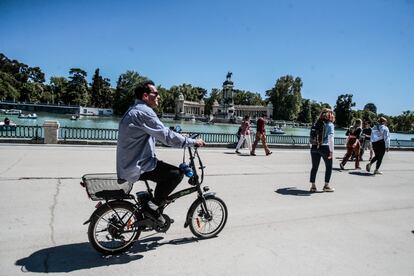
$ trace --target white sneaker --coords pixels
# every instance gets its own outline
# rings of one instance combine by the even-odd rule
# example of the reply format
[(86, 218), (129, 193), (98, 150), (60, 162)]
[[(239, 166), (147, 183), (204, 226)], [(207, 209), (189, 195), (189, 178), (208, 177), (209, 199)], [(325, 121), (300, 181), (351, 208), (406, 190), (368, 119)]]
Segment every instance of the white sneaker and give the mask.
[(334, 192), (335, 190), (336, 189), (329, 187), (331, 186), (324, 186), (323, 189), (324, 192)]
[(376, 170), (375, 169), (374, 174), (382, 175), (384, 173), (380, 172), (382, 171)]

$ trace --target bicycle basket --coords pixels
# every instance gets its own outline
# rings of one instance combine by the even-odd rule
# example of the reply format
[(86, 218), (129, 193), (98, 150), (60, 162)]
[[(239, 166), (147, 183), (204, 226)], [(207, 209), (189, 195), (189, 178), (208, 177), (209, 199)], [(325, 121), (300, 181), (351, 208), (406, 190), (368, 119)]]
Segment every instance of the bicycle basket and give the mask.
[(90, 198), (95, 201), (99, 200), (110, 199), (114, 199), (121, 198), (128, 195), (132, 188), (133, 184), (126, 181), (120, 184), (118, 182), (117, 174), (103, 173), (101, 174), (87, 174), (82, 176), (82, 180), (85, 185), (86, 190)]

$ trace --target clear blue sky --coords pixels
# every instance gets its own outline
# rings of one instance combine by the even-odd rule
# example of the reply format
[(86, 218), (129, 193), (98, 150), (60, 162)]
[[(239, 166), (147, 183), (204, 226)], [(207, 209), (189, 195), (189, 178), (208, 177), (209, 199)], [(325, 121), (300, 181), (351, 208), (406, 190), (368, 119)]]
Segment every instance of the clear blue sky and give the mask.
[(297, 1), (257, 0), (253, 1), (219, 0), (152, 0), (94, 1), (0, 0), (0, 51), (8, 57), (32, 66), (38, 66), (45, 72), (48, 83), (51, 76), (67, 76), (70, 68), (77, 67), (87, 71), (89, 80), (96, 68), (115, 85), (120, 74), (133, 70), (152, 79), (158, 84), (166, 88), (184, 83), (205, 88), (210, 92), (212, 88), (220, 88), (228, 71), (232, 71), (235, 88), (259, 93), (265, 98), (265, 91), (271, 89), (279, 77), (290, 74), (303, 80), (302, 97), (328, 103), (333, 107), (339, 94), (353, 94), (357, 109), (362, 109), (367, 102), (375, 103), (379, 112), (389, 115), (398, 115), (407, 110), (414, 110), (414, 0), (307, 0)]

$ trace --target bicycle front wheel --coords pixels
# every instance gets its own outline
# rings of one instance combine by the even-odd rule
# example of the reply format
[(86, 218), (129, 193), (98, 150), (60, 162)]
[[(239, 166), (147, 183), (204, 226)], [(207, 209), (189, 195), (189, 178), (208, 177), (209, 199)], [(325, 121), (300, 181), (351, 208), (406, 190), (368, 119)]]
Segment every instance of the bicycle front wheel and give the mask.
[(135, 209), (133, 204), (123, 201), (111, 202), (110, 206), (106, 204), (100, 207), (92, 217), (88, 230), (88, 237), (90, 242), (95, 249), (105, 255), (117, 254), (127, 250), (140, 235), (140, 230), (133, 225), (138, 219)]
[(215, 236), (221, 232), (224, 227), (226, 223), (228, 214), (226, 205), (225, 205), (224, 201), (217, 197), (213, 196), (209, 196), (205, 198), (207, 210), (203, 205), (202, 200), (198, 200), (194, 202), (190, 208), (189, 213), (189, 226), (191, 231), (196, 237), (203, 238), (210, 238)]

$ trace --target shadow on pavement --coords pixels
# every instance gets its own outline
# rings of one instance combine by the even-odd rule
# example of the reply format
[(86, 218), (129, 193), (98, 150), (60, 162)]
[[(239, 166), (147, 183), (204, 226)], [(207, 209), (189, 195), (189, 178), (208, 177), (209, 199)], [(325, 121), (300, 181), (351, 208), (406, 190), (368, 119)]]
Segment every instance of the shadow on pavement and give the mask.
[(189, 238), (177, 239), (162, 243), (158, 242), (164, 238), (160, 237), (153, 237), (137, 241), (135, 243), (127, 252), (118, 255), (110, 256), (104, 256), (94, 250), (89, 243), (78, 243), (58, 246), (42, 249), (33, 253), (28, 257), (20, 259), (15, 262), (15, 265), (20, 266), (23, 272), (36, 272), (45, 273), (68, 272), (96, 267), (125, 264), (145, 257), (138, 253), (140, 253), (155, 249), (160, 246), (168, 244), (175, 245), (179, 245), (199, 241), (195, 238)]
[[(313, 193), (311, 193), (307, 190), (300, 190), (295, 188), (297, 187), (289, 187), (285, 188), (277, 189), (275, 192), (279, 194), (286, 195), (303, 196), (309, 196)], [(319, 193), (322, 191), (319, 191), (315, 193)]]
[(349, 174), (361, 176), (374, 176), (374, 174), (368, 172), (358, 171), (352, 171), (354, 172), (349, 172)]

